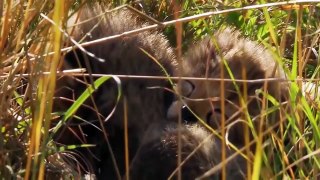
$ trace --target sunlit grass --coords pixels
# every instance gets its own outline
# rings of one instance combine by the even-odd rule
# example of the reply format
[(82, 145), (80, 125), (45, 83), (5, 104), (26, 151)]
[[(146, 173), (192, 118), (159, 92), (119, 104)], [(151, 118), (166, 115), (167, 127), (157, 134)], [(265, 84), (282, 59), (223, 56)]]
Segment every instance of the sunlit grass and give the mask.
[[(116, 80), (118, 85), (118, 102), (121, 95), (120, 81), (115, 77), (105, 76), (94, 81), (94, 85), (90, 85), (66, 112), (62, 112), (63, 118), (52, 127), (53, 115), (52, 109), (54, 92), (59, 64), (64, 54), (60, 52), (64, 45), (66, 39), (60, 29), (64, 29), (70, 13), (80, 5), (79, 1), (22, 1), (9, 0), (0, 2), (0, 77), (0, 178), (7, 179), (17, 178), (34, 179), (46, 179), (47, 164), (55, 164), (61, 171), (61, 177), (78, 176), (77, 169), (65, 170), (66, 166), (59, 164), (65, 162), (58, 156), (64, 153), (68, 153), (73, 149), (94, 146), (90, 144), (78, 144), (67, 146), (60, 146), (54, 143), (52, 138), (62, 125), (68, 121), (94, 90), (107, 81)], [(307, 3), (303, 5), (266, 7), (261, 9), (251, 9), (215, 15), (209, 18), (203, 18), (184, 23), (182, 49), (186, 49), (191, 42), (213, 32), (221, 27), (233, 26), (240, 30), (244, 35), (265, 45), (274, 52), (280, 65), (285, 67), (290, 83), (290, 99), (288, 104), (290, 111), (280, 108), (281, 114), (280, 126), (279, 130), (273, 130), (256, 133), (257, 148), (249, 177), (253, 179), (288, 178), (318, 178), (320, 171), (320, 99), (319, 94), (315, 93), (313, 99), (303, 96), (302, 79), (309, 79), (315, 86), (319, 86), (320, 71), (319, 40), (319, 18), (320, 5), (313, 3)], [(239, 1), (216, 3), (212, 2), (191, 0), (182, 3), (182, 16), (190, 16), (206, 12), (248, 6), (252, 4)], [(174, 19), (171, 5), (163, 1), (145, 1), (144, 12), (162, 22)], [(280, 103), (272, 97), (265, 96), (272, 103), (274, 107), (263, 108), (263, 116), (280, 107)], [(172, 44), (175, 45), (175, 34), (172, 26), (166, 27), (163, 31), (169, 38)], [(48, 17), (52, 22), (47, 21), (43, 16)], [(122, 3), (114, 1), (114, 6)], [(241, 89), (237, 89), (240, 95)], [(228, 74), (232, 75), (231, 69)], [(284, 141), (290, 139), (289, 143)]]

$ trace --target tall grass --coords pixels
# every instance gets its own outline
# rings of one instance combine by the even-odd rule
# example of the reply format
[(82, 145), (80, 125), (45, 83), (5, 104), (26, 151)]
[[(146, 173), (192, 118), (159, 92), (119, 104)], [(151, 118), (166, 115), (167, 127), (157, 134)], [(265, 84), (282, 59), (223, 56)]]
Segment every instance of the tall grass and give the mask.
[[(271, 128), (266, 134), (268, 139), (264, 142), (257, 140), (257, 147), (262, 147), (255, 152), (253, 169), (248, 172), (251, 179), (281, 179), (285, 178), (296, 179), (317, 179), (320, 175), (320, 104), (319, 96), (311, 97), (304, 91), (302, 82), (315, 84), (313, 90), (318, 91), (320, 60), (320, 32), (320, 2), (301, 1), (297, 4), (288, 4), (284, 1), (268, 4), (263, 1), (205, 1), (192, 0), (181, 2), (180, 18), (184, 18), (181, 31), (175, 31), (173, 26), (167, 26), (163, 31), (170, 40), (173, 46), (177, 45), (176, 36), (182, 36), (182, 50), (186, 49), (193, 41), (198, 40), (224, 26), (233, 26), (240, 30), (246, 37), (259, 42), (272, 50), (276, 58), (285, 69), (290, 80), (290, 111), (283, 110), (278, 124), (288, 124), (280, 127), (278, 132)], [(57, 146), (52, 138), (54, 134), (63, 122), (56, 122), (55, 118), (56, 112), (52, 112), (55, 85), (56, 80), (59, 76), (58, 69), (64, 54), (61, 50), (65, 45), (64, 29), (69, 16), (73, 12), (85, 1), (78, 0), (74, 1), (68, 0), (46, 1), (36, 0), (22, 1), (9, 0), (0, 2), (0, 102), (0, 179), (39, 179), (59, 177), (67, 179), (81, 177), (77, 169), (68, 165), (61, 157), (67, 154), (71, 157), (76, 155), (68, 151), (77, 148), (91, 146), (86, 144), (64, 147)], [(160, 22), (174, 20), (173, 5), (171, 1), (156, 1), (148, 0), (130, 4), (144, 13), (156, 19)], [(64, 121), (77, 110), (78, 106), (91, 94), (92, 89), (88, 88), (81, 98), (66, 112)], [(110, 78), (105, 77), (96, 81), (95, 88)], [(123, 1), (113, 1), (112, 7), (122, 5)], [(273, 100), (275, 106), (280, 103)], [(287, 138), (291, 142), (284, 142)], [(210, 15), (206, 12), (215, 12)], [(54, 124), (59, 124), (51, 129)]]

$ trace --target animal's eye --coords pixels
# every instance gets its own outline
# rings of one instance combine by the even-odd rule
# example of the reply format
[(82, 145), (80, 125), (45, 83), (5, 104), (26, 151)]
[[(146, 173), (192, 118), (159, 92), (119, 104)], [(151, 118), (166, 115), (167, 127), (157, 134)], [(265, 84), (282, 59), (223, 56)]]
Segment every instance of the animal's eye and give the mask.
[(224, 116), (226, 121), (227, 116), (226, 118), (226, 116), (221, 114), (221, 109), (217, 108), (218, 109), (214, 109), (214, 111), (210, 111), (206, 116), (206, 118), (207, 124), (211, 126), (212, 128), (217, 129), (220, 127), (222, 116)]
[(193, 92), (195, 88), (194, 84), (190, 81), (188, 80), (184, 80), (186, 81), (182, 81), (181, 85), (182, 84), (181, 90), (182, 94), (182, 95), (186, 97), (190, 97)]
[(188, 106), (183, 106), (181, 110), (181, 113), (182, 119), (188, 123), (193, 123), (197, 122), (197, 119), (187, 107)]

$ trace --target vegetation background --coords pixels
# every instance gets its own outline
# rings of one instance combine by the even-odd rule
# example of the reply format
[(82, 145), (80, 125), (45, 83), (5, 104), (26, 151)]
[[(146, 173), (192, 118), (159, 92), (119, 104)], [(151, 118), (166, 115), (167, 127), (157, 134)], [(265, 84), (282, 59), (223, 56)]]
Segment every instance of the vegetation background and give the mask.
[[(160, 22), (166, 22), (179, 19), (183, 21), (182, 30), (176, 31), (174, 24), (166, 26), (161, 30), (168, 38), (173, 46), (182, 52), (193, 42), (213, 33), (221, 27), (232, 26), (241, 31), (243, 35), (250, 39), (255, 40), (272, 50), (277, 57), (279, 62), (286, 68), (288, 76), (291, 81), (290, 100), (293, 111), (283, 115), (288, 121), (289, 126), (281, 128), (281, 134), (270, 134), (267, 146), (256, 152), (253, 164), (253, 169), (248, 169), (248, 179), (318, 179), (320, 175), (320, 110), (319, 96), (310, 98), (303, 89), (302, 81), (307, 85), (312, 81), (313, 89), (318, 92), (320, 60), (320, 1), (303, 0), (297, 1), (277, 1), (267, 2), (263, 0), (232, 1), (224, 0), (217, 1), (203, 0), (189, 0), (185, 1), (163, 0), (128, 1), (114, 0), (110, 2), (100, 2), (109, 4), (110, 9), (128, 4), (140, 11), (145, 15), (153, 18)], [(58, 178), (67, 179), (85, 178), (78, 173), (78, 169), (68, 165), (63, 157), (73, 158), (77, 155), (71, 150), (89, 145), (58, 146), (51, 138), (59, 127), (60, 122), (56, 122), (55, 117), (61, 115), (67, 117), (75, 111), (74, 107), (63, 113), (52, 112), (52, 101), (54, 97), (55, 79), (61, 75), (57, 70), (66, 48), (64, 31), (68, 18), (84, 4), (90, 2), (83, 0), (30, 0), (26, 1), (12, 0), (0, 1), (0, 142), (0, 179), (54, 179)], [(291, 142), (283, 143), (285, 137), (290, 137)], [(52, 122), (56, 124), (53, 128)]]

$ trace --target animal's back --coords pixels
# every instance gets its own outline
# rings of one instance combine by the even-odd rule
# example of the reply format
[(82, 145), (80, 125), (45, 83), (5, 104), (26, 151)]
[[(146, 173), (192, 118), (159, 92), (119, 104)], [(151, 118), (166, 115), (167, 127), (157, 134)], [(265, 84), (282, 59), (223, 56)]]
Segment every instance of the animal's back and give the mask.
[[(145, 131), (152, 122), (166, 121), (166, 109), (170, 101), (171, 95), (164, 90), (169, 84), (166, 79), (121, 78), (121, 98), (116, 108), (111, 117), (108, 121), (104, 122), (105, 118), (109, 115), (116, 104), (118, 89), (116, 83), (110, 81), (99, 87), (89, 100), (85, 104), (91, 107), (97, 106), (98, 113), (93, 108), (81, 107), (79, 111), (75, 114), (103, 129), (101, 125), (105, 128), (114, 154), (120, 170), (120, 174), (123, 174), (124, 168), (124, 159), (125, 155), (124, 148), (124, 120), (126, 115), (128, 120), (129, 156), (132, 158)], [(89, 56), (78, 49), (67, 54), (63, 65), (64, 69), (84, 67), (91, 73), (96, 74), (129, 75), (158, 76), (165, 76), (163, 70), (155, 61), (159, 62), (169, 74), (172, 74), (176, 64), (174, 53), (165, 37), (161, 34), (154, 30), (121, 37), (85, 47), (86, 51), (92, 53), (96, 58)], [(94, 5), (94, 6), (82, 8), (79, 12), (79, 17), (74, 16), (73, 20), (77, 19), (78, 25), (76, 25), (71, 35), (76, 41), (80, 41), (84, 37), (84, 41), (88, 41), (119, 34), (146, 26), (142, 18), (135, 15), (126, 9), (104, 14), (105, 10), (102, 6)], [(88, 123), (81, 126), (81, 130), (75, 130), (78, 126), (72, 128), (74, 132), (80, 132), (86, 135), (80, 142), (97, 144), (97, 148), (92, 148), (93, 155), (100, 159), (89, 158), (93, 165), (95, 172), (101, 176), (116, 177), (116, 173), (107, 144), (102, 132)], [(86, 86), (82, 83), (76, 82), (74, 77), (64, 77), (58, 81), (58, 85), (57, 96), (68, 98), (77, 97), (83, 92)], [(60, 100), (56, 102), (56, 110), (62, 110), (68, 107), (70, 103)], [(64, 138), (66, 134), (65, 131), (57, 138), (60, 142), (67, 143), (74, 143), (74, 140)], [(91, 78), (78, 78), (82, 81), (85, 80), (90, 83)], [(98, 61), (97, 58), (103, 58), (105, 62)], [(124, 110), (124, 106), (127, 106), (127, 114)], [(68, 91), (69, 87), (74, 91)]]
[[(159, 65), (154, 61), (157, 61), (164, 66), (165, 70), (172, 74), (176, 64), (174, 53), (164, 36), (156, 31), (147, 31), (140, 33), (110, 40), (94, 45), (86, 47), (86, 50), (92, 53), (97, 57), (105, 60), (105, 62), (100, 62), (93, 58), (83, 55), (80, 58), (80, 63), (82, 67), (87, 67), (88, 71), (97, 74), (130, 75), (157, 76), (165, 76), (165, 74)], [(88, 41), (119, 34), (146, 26), (141, 18), (133, 14), (128, 10), (125, 9), (103, 15), (103, 8), (96, 5), (90, 8), (85, 8), (80, 11), (79, 22), (86, 21), (77, 26), (72, 34), (73, 38), (78, 41), (86, 35), (85, 41)], [(128, 96), (127, 103), (137, 103), (140, 108), (132, 112), (143, 111), (146, 115), (148, 107), (154, 109), (158, 107), (161, 112), (162, 106), (162, 96), (163, 92), (160, 88), (166, 87), (168, 84), (166, 80), (136, 78), (136, 79), (125, 78), (121, 79), (123, 95)], [(104, 86), (108, 89), (103, 89), (103, 95), (99, 97), (99, 101), (106, 103), (115, 97), (112, 92), (115, 86), (111, 87)], [(67, 57), (68, 66), (75, 67), (76, 65), (75, 57), (69, 53), (72, 57)], [(148, 87), (159, 87), (156, 90), (148, 89)], [(149, 101), (141, 101), (147, 99)], [(156, 105), (154, 102), (158, 102)], [(93, 19), (93, 17), (98, 17)]]

